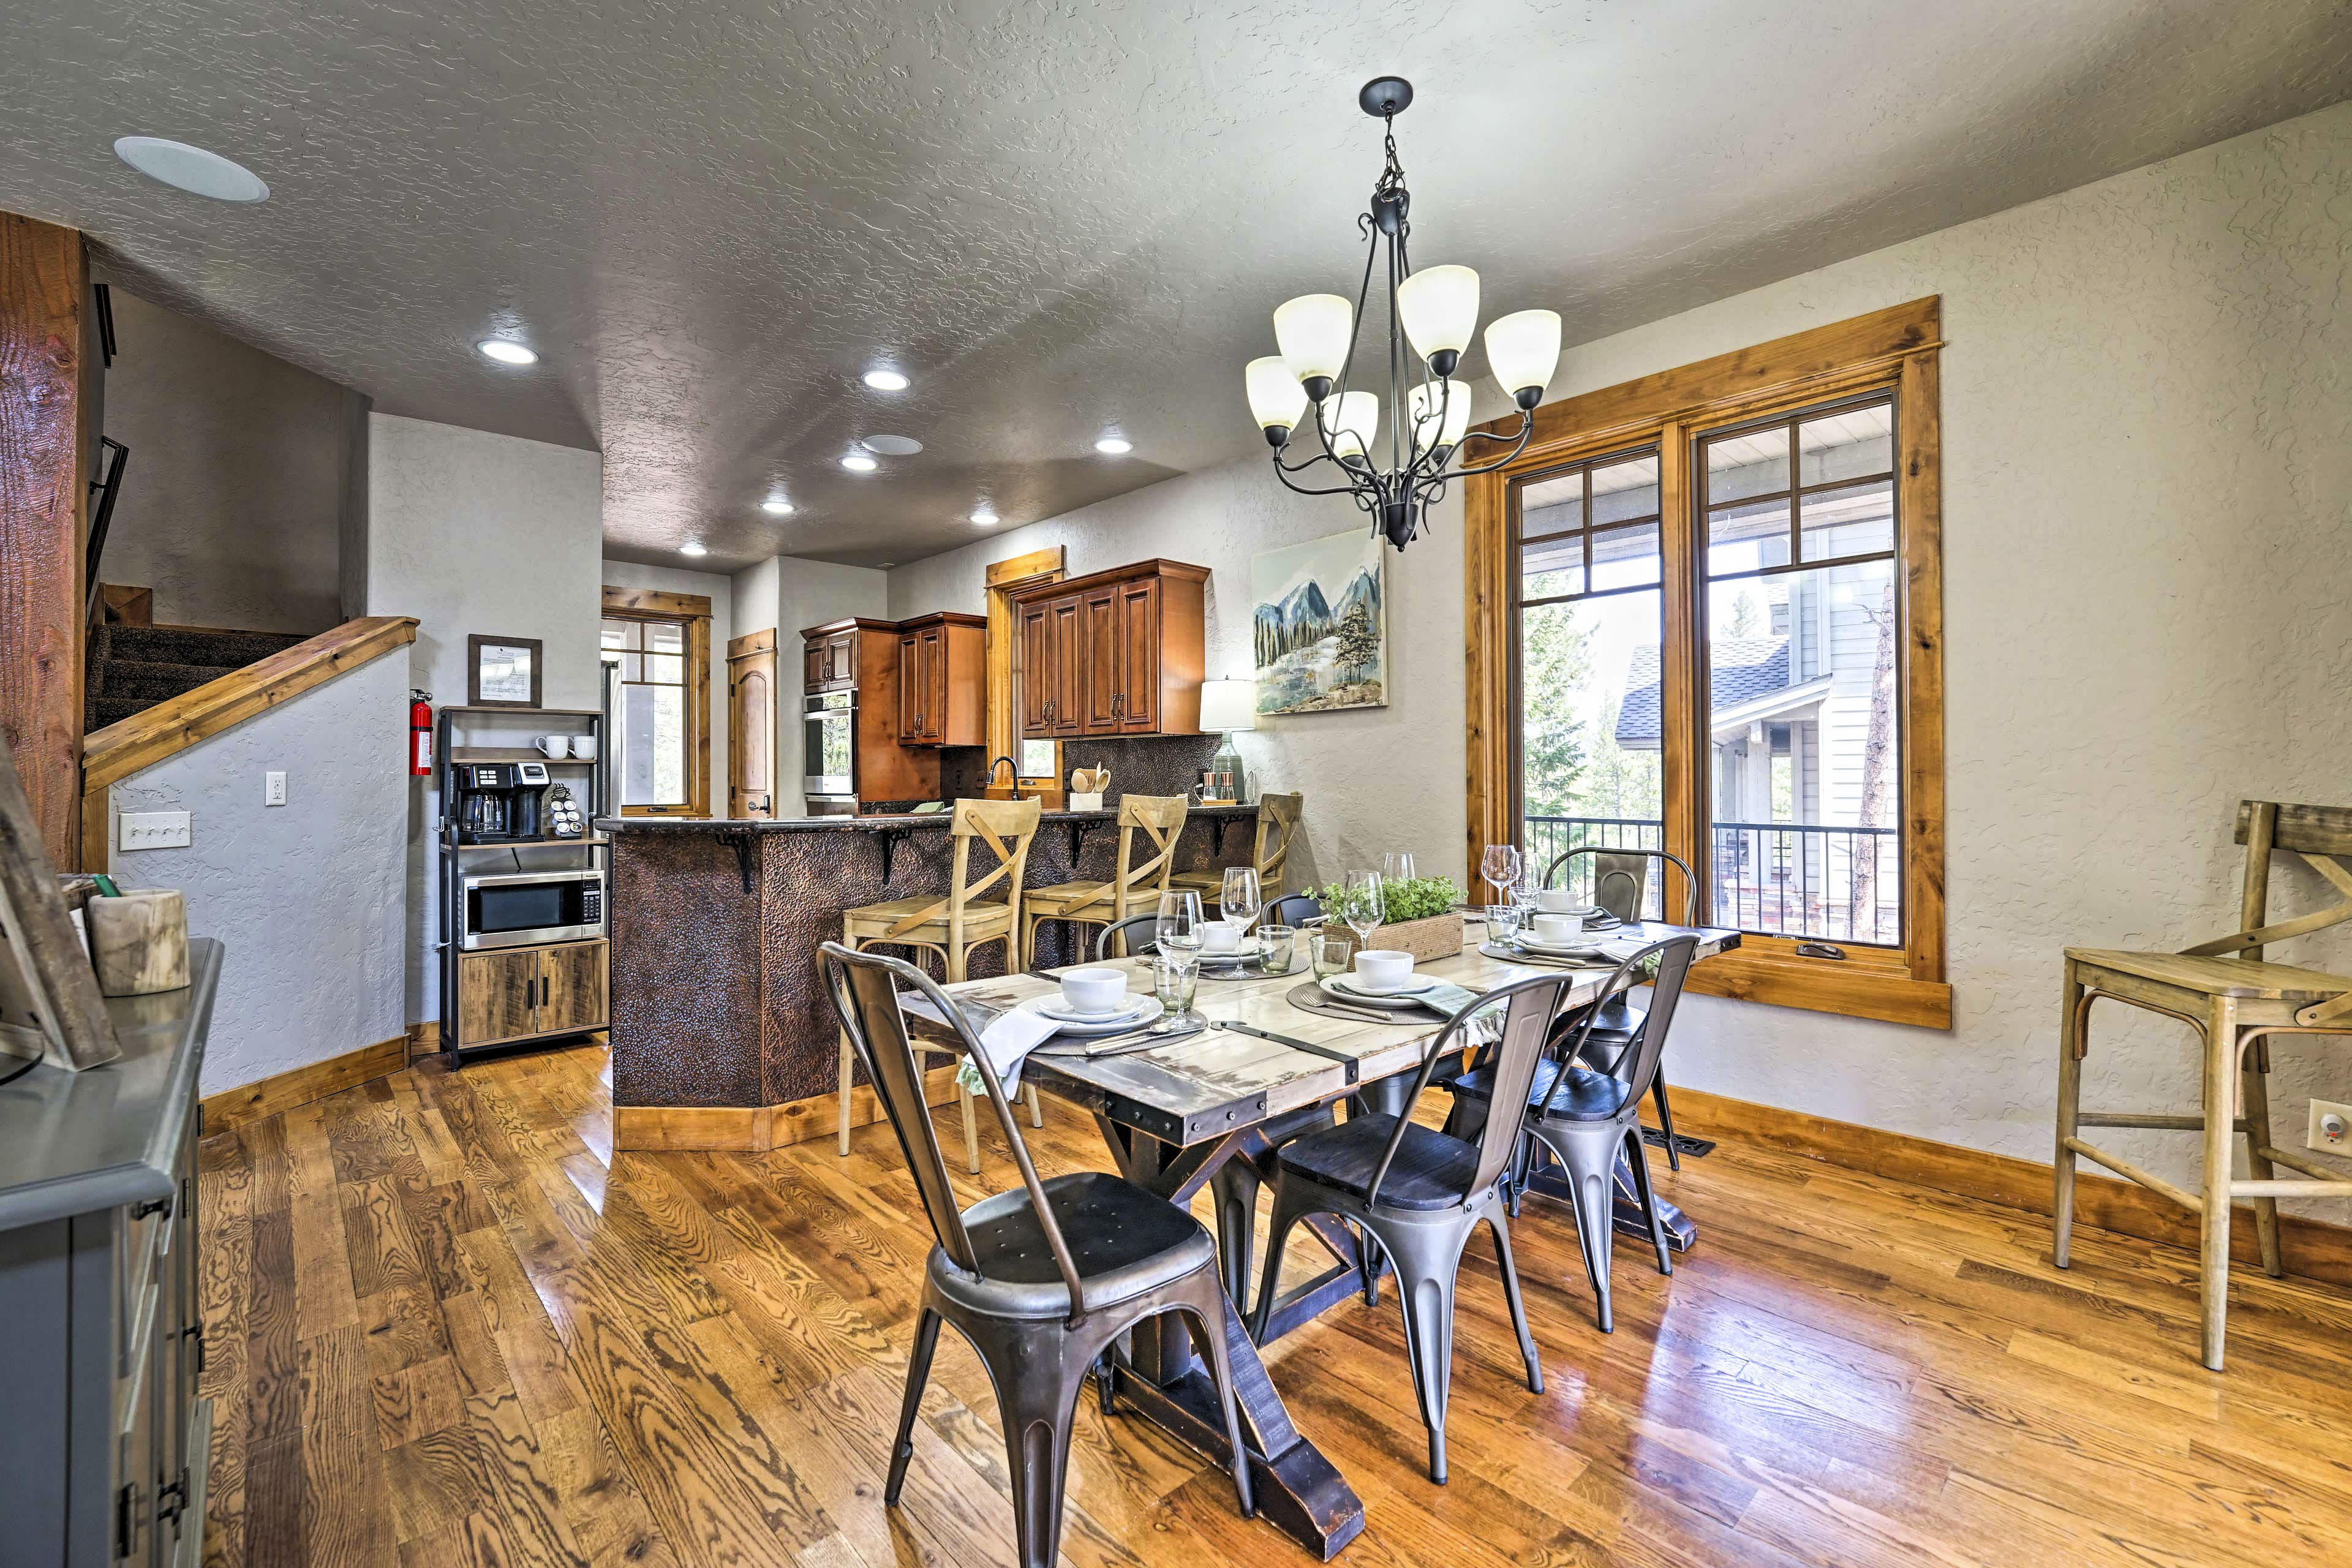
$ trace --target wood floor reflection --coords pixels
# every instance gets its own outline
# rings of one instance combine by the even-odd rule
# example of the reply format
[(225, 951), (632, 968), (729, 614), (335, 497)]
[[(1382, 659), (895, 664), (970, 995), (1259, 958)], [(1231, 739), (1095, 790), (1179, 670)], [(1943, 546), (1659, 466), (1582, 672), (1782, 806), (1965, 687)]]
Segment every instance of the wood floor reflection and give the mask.
[[(825, 1568), (1009, 1563), (1013, 1529), (993, 1402), (978, 1362), (950, 1334), (942, 1341), (903, 1507), (879, 1500), (928, 1235), (887, 1127), (864, 1129), (845, 1162), (824, 1141), (761, 1156), (612, 1153), (602, 1049), (583, 1047), (447, 1070), (434, 1062), (205, 1142), (202, 1159), (206, 1392), (219, 1402), (207, 1563), (224, 1567), (800, 1564)], [(1369, 1521), (1349, 1564), (2318, 1563), (2352, 1531), (2352, 1305), (2324, 1288), (2238, 1277), (2226, 1375), (2197, 1364), (2194, 1258), (2095, 1231), (2080, 1234), (2072, 1274), (2051, 1268), (2045, 1221), (1730, 1142), (1661, 1182), (1704, 1237), (1669, 1281), (1630, 1240), (1617, 1250), (1617, 1332), (1599, 1334), (1565, 1212), (1538, 1200), (1513, 1231), (1549, 1391), (1528, 1394), (1487, 1249), (1474, 1244), (1458, 1324), (1447, 1488), (1431, 1486), (1394, 1302), (1343, 1305), (1267, 1356), (1294, 1417), (1360, 1491)], [(1271, 1530), (1235, 1518), (1229, 1479), (1171, 1440), (1082, 1404), (1063, 1551), (1070, 1565), (1310, 1561)], [(1053, 1104), (1033, 1144), (1046, 1172), (1107, 1163), (1092, 1124)], [(998, 1143), (971, 1195), (1015, 1181)]]

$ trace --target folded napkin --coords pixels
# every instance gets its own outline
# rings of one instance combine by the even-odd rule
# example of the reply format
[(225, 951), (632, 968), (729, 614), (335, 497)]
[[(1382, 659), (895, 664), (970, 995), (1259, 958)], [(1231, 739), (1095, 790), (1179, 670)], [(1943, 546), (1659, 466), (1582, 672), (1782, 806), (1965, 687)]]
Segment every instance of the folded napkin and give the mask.
[[(1057, 1022), (1034, 1010), (1015, 1007), (1000, 1014), (981, 1034), (980, 1044), (1008, 1098), (1019, 1092), (1021, 1069), (1029, 1052), (1056, 1032)], [(974, 1094), (985, 1096), (986, 1089), (975, 1066), (966, 1059), (958, 1068), (958, 1083)]]
[(1440, 981), (1431, 990), (1416, 997), (1416, 1003), (1448, 1017), (1455, 1016), (1480, 999), (1481, 994), (1450, 983)]

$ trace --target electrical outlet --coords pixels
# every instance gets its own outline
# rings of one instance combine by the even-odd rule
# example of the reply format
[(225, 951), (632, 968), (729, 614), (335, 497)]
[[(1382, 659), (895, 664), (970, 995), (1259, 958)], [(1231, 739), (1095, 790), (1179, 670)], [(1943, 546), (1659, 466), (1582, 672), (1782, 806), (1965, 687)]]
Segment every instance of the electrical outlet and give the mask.
[(2310, 1104), (2307, 1147), (2317, 1152), (2352, 1154), (2352, 1105), (2313, 1100)]
[(287, 773), (282, 771), (270, 771), (265, 773), (265, 806), (284, 806), (287, 803)]
[(126, 813), (120, 815), (118, 836), (120, 848), (126, 851), (190, 847), (191, 841), (190, 815), (184, 811)]

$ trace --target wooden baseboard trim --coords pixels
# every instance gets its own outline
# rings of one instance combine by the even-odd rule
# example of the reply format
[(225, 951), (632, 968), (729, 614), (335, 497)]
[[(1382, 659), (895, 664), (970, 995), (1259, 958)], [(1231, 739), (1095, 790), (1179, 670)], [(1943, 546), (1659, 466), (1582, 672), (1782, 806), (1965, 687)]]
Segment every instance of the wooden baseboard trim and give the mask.
[(404, 1068), (409, 1059), (409, 1037), (406, 1034), (202, 1098), (204, 1131), (210, 1134), (236, 1129)]
[(438, 1020), (425, 1020), (408, 1025), (406, 1036), (408, 1059), (413, 1062), (424, 1057), (438, 1054), (441, 1050), (440, 1026)]
[[(1677, 1132), (1713, 1139), (1761, 1144), (1832, 1164), (2046, 1216), (2053, 1207), (2053, 1173), (2052, 1165), (1725, 1097), (1677, 1085), (1671, 1091)], [(2085, 1165), (2076, 1183), (2076, 1224), (2197, 1251), (2199, 1221), (2158, 1194), (2128, 1182), (2091, 1174)], [(2298, 1216), (2281, 1215), (2282, 1253), (2288, 1274), (2339, 1285), (2352, 1285), (2352, 1228)], [(2232, 1259), (2260, 1267), (2252, 1208), (2239, 1205), (2231, 1226)]]
[[(700, 1107), (614, 1106), (614, 1148), (644, 1152), (694, 1150), (757, 1152), (835, 1134), (838, 1127), (837, 1095), (831, 1092), (761, 1107)], [(884, 1120), (880, 1103), (869, 1085), (858, 1085), (852, 1089), (850, 1121), (854, 1130)], [(955, 1097), (952, 1067), (940, 1067), (926, 1074), (926, 1100), (934, 1106)]]

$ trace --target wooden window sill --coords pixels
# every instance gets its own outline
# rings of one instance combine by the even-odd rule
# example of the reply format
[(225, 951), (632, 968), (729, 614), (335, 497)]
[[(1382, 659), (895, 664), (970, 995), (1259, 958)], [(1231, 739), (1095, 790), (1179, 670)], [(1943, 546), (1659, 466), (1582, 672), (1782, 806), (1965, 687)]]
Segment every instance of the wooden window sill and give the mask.
[(1769, 950), (1742, 948), (1701, 961), (1691, 969), (1686, 984), (1690, 991), (1729, 998), (1948, 1030), (1952, 1027), (1952, 987), (1947, 983), (1916, 978), (1898, 963), (1886, 961), (1802, 959)]

